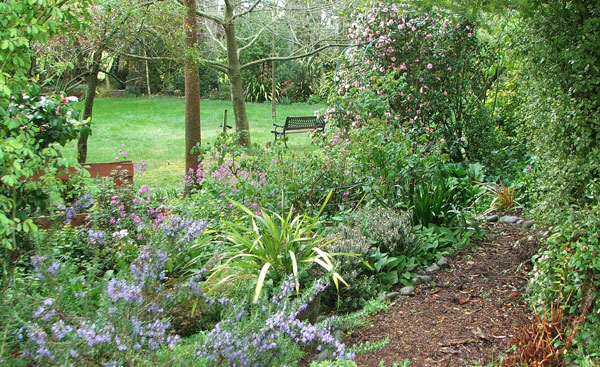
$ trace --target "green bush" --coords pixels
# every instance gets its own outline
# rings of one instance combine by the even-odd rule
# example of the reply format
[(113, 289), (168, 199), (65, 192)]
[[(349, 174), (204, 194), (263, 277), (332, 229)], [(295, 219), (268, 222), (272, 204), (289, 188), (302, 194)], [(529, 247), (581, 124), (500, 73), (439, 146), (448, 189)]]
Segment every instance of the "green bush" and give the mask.
[(4, 257), (2, 282), (10, 280), (12, 268), (19, 257), (26, 253), (30, 244), (29, 233), (38, 230), (31, 217), (48, 213), (50, 192), (59, 192), (63, 183), (57, 179), (58, 173), (69, 166), (68, 161), (61, 156), (61, 148), (68, 142), (76, 138), (81, 130), (87, 128), (86, 124), (79, 121), (79, 114), (69, 103), (73, 100), (62, 96), (41, 96), (39, 87), (30, 87), (30, 94), (22, 93), (12, 97), (5, 111), (0, 108), (0, 174), (0, 252)]
[(597, 2), (592, 0), (583, 1), (543, 2), (532, 7), (519, 25), (520, 32), (515, 33), (526, 55), (522, 71), (525, 82), (522, 91), (525, 100), (523, 106), (531, 153), (536, 154), (536, 166), (533, 171), (535, 179), (531, 189), (535, 194), (537, 214), (551, 221), (552, 213), (557, 213), (573, 204), (582, 205), (589, 201), (587, 197), (600, 176), (600, 138), (600, 116), (597, 112), (600, 108), (600, 87), (598, 83), (599, 72), (597, 67), (600, 56), (596, 36), (600, 31), (600, 19)]
[[(347, 222), (328, 235), (328, 239), (334, 241), (328, 250), (333, 253), (352, 253), (361, 256), (340, 257), (336, 263), (336, 268), (343, 275), (349, 286), (341, 288), (337, 304), (339, 310), (343, 312), (355, 311), (363, 306), (364, 302), (376, 296), (379, 290), (378, 283), (393, 285), (404, 279), (410, 279), (410, 271), (414, 270), (419, 262), (420, 250), (420, 244), (411, 232), (412, 226), (410, 213), (404, 212), (398, 213), (394, 209), (380, 208), (359, 208), (347, 218)], [(333, 304), (335, 294), (327, 292), (329, 304)]]
[(412, 256), (416, 254), (418, 250), (418, 245), (412, 233), (412, 216), (410, 212), (398, 212), (391, 209), (380, 207), (361, 207), (354, 212), (348, 219), (348, 225), (352, 228), (356, 228), (362, 231), (362, 235), (368, 239), (371, 246), (377, 248), (381, 252), (387, 253), (393, 256)]
[(529, 286), (532, 291), (531, 298), (532, 305), (542, 312), (544, 304), (547, 310), (555, 301), (559, 304), (570, 319), (581, 314), (586, 302), (590, 302), (585, 318), (585, 324), (578, 330), (569, 330), (569, 333), (577, 333), (571, 352), (572, 357), (579, 359), (589, 356), (600, 356), (600, 298), (597, 293), (600, 288), (600, 263), (598, 255), (600, 251), (600, 204), (595, 205), (561, 218), (563, 222), (546, 241), (546, 245), (534, 259), (534, 268), (531, 273)]

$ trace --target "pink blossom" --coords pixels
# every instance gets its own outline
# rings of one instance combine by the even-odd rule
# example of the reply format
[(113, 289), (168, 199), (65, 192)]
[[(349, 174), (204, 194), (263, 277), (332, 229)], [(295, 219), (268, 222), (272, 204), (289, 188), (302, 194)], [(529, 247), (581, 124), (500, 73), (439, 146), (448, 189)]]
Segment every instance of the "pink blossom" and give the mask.
[(403, 63), (400, 65), (400, 69), (403, 70), (407, 70), (407, 67), (405, 63)]
[(432, 63), (428, 63), (427, 66), (428, 69), (432, 69), (433, 67)]

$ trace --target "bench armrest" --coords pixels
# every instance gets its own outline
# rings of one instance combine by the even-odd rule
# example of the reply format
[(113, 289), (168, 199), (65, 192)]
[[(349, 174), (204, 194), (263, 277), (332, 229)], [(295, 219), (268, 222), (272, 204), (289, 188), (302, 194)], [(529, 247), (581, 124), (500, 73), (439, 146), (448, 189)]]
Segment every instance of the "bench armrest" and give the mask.
[(273, 123), (273, 126), (281, 128), (285, 127), (283, 126), (285, 125), (281, 125), (274, 123)]

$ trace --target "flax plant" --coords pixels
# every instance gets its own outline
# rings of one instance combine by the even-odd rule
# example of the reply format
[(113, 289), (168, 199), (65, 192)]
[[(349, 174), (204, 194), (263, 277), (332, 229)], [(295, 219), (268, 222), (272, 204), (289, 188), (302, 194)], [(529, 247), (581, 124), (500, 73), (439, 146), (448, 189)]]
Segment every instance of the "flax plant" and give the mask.
[(339, 282), (348, 285), (344, 280), (335, 270), (334, 256), (342, 254), (335, 254), (327, 252), (327, 247), (333, 240), (325, 240), (316, 230), (319, 217), (331, 196), (330, 192), (316, 217), (312, 217), (300, 214), (294, 215), (293, 207), (285, 214), (263, 211), (259, 215), (238, 202), (230, 200), (232, 204), (244, 212), (250, 223), (243, 224), (230, 222), (226, 222), (226, 228), (223, 239), (229, 245), (222, 255), (224, 262), (213, 269), (207, 281), (214, 283), (213, 288), (218, 287), (230, 282), (237, 282), (246, 279), (256, 279), (253, 302), (257, 302), (268, 278), (276, 281), (285, 279), (289, 274), (293, 275), (297, 294), (300, 288), (299, 270), (303, 266), (312, 266), (316, 264), (331, 274), (335, 286), (339, 289)]

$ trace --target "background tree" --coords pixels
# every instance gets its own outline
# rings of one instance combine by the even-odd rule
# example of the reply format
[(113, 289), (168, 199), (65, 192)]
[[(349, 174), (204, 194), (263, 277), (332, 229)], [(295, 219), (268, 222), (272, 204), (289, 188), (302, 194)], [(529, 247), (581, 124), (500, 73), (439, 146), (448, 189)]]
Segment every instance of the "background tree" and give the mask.
[(184, 66), (185, 72), (185, 161), (186, 173), (192, 172), (196, 169), (198, 162), (199, 152), (193, 150), (197, 144), (201, 144), (200, 105), (199, 72), (196, 54), (198, 47), (198, 28), (196, 14), (196, 0), (184, 0), (185, 12), (184, 22), (185, 42), (185, 46), (189, 54), (185, 59)]
[[(267, 55), (242, 63), (243, 53), (258, 41), (265, 31), (275, 31), (273, 18), (265, 23), (265, 17), (261, 18), (256, 15), (262, 13), (271, 14), (274, 7), (294, 15), (303, 14), (303, 22), (311, 10), (317, 19), (331, 18), (331, 14), (327, 12), (325, 5), (329, 6), (332, 4), (324, 2), (313, 8), (302, 5), (301, 9), (294, 7), (297, 3), (289, 2), (266, 2), (261, 0), (243, 1), (225, 0), (222, 5), (211, 2), (204, 2), (196, 14), (210, 23), (217, 26), (216, 31), (212, 31), (212, 26), (208, 25), (206, 29), (213, 40), (226, 54), (224, 63), (217, 59), (203, 59), (206, 65), (226, 74), (230, 84), (232, 102), (236, 125), (236, 130), (239, 134), (238, 143), (245, 146), (250, 146), (250, 128), (246, 112), (244, 93), (242, 79), (242, 71), (253, 66), (268, 63), (274, 61), (283, 61), (299, 59), (314, 55), (330, 47), (346, 45), (338, 43), (335, 34), (323, 38), (323, 32), (317, 32), (318, 28), (313, 29), (312, 37), (305, 44), (305, 39), (292, 32), (290, 51), (287, 55), (277, 56)], [(238, 31), (251, 23), (253, 32), (251, 37), (246, 38), (238, 37)], [(320, 24), (326, 25), (325, 21), (321, 19)], [(324, 27), (328, 29), (335, 29), (328, 27)]]

